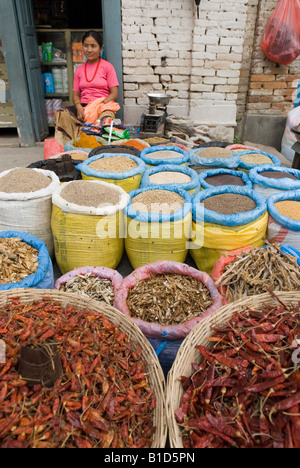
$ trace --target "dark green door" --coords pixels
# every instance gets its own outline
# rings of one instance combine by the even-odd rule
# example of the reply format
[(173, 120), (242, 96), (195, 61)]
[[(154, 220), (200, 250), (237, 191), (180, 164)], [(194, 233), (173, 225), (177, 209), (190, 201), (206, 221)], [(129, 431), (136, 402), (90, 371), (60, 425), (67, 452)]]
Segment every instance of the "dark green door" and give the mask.
[(32, 0), (15, 0), (20, 34), (21, 40), (27, 79), (31, 105), (32, 109), (32, 115), (35, 134), (37, 141), (42, 141), (48, 134), (48, 125), (45, 107), (41, 67), (38, 49), (38, 45), (35, 26)]
[(48, 134), (48, 126), (44, 100), (41, 67), (39, 57), (32, 4), (32, 0), (1, 0), (0, 29), (12, 99), (15, 111), (18, 132), (21, 146), (34, 146), (37, 141), (42, 141)]

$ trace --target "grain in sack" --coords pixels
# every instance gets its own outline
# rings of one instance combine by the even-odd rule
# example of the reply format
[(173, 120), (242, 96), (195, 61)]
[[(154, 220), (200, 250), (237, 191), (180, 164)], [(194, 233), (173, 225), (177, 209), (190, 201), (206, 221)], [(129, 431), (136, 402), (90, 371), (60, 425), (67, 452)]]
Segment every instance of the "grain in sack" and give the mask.
[(195, 148), (189, 151), (190, 159), (190, 163), (195, 166), (199, 168), (198, 172), (204, 170), (220, 168), (235, 169), (239, 166), (240, 160), (239, 155), (225, 148), (215, 147), (210, 147), (206, 148)]
[(144, 174), (141, 181), (141, 189), (148, 186), (159, 185), (163, 185), (171, 187), (178, 187), (192, 194), (194, 194), (199, 190), (200, 186), (199, 182), (198, 175), (194, 170), (186, 166), (178, 166), (171, 164), (155, 166), (147, 169)]
[(51, 258), (54, 254), (53, 238), (51, 230), (52, 195), (59, 186), (60, 182), (58, 177), (54, 172), (45, 170), (24, 168), (16, 168), (0, 173), (0, 230), (7, 231), (17, 231), (27, 233), (42, 240), (46, 245)]
[(288, 191), (286, 192), (282, 192), (271, 196), (267, 200), (269, 215), (267, 238), (270, 243), (283, 242), (300, 251), (300, 237), (299, 233), (300, 229), (300, 191)]
[(125, 243), (125, 248), (130, 262), (134, 269), (146, 264), (155, 262), (159, 260), (171, 260), (180, 262), (184, 262), (188, 253), (188, 246), (192, 224), (191, 203), (191, 194), (174, 186), (170, 187), (166, 185), (153, 185), (155, 186), (145, 187), (130, 193), (130, 201), (128, 205), (125, 209), (127, 232)]
[(122, 188), (109, 183), (98, 181), (86, 181), (82, 180), (62, 184), (53, 196), (53, 208), (51, 225), (54, 239), (55, 255), (60, 271), (64, 274), (76, 268), (90, 265), (115, 269), (121, 260), (124, 250), (124, 209), (129, 201), (129, 196)]
[(256, 167), (263, 167), (267, 165), (271, 165), (279, 167), (283, 164), (278, 157), (269, 153), (257, 150), (258, 151), (238, 151), (237, 149), (236, 154), (239, 155), (240, 159), (239, 169), (247, 173), (248, 174), (250, 170)]
[(104, 154), (100, 154), (90, 158), (76, 167), (81, 172), (83, 180), (98, 180), (114, 184), (121, 187), (123, 189), (128, 193), (139, 188), (142, 177), (146, 169), (146, 165), (140, 158), (130, 154), (118, 153), (109, 154), (108, 152)]
[(168, 146), (159, 145), (145, 148), (141, 151), (140, 158), (146, 163), (147, 167), (158, 166), (163, 164), (186, 165), (189, 163), (189, 153), (180, 148), (176, 146)]

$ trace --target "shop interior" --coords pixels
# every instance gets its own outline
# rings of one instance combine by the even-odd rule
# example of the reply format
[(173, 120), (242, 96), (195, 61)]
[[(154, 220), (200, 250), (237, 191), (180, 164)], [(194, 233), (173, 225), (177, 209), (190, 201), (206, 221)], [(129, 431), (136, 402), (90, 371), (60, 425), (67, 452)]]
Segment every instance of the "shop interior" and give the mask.
[(62, 28), (77, 29), (87, 29), (102, 28), (102, 15), (101, 0), (90, 0), (86, 6), (81, 0), (33, 0), (33, 4), (35, 19), (35, 24), (40, 28), (51, 28), (58, 29)]

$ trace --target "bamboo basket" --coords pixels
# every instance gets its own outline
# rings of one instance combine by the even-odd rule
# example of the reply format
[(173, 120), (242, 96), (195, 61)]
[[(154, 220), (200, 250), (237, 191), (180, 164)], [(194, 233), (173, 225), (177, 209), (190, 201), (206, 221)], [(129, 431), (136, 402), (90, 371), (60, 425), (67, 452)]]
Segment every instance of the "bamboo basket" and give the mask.
[(86, 309), (105, 314), (106, 317), (123, 332), (127, 334), (132, 343), (141, 345), (142, 349), (142, 359), (147, 363), (149, 376), (149, 381), (151, 388), (154, 388), (154, 394), (156, 398), (156, 408), (154, 412), (154, 425), (156, 428), (153, 438), (152, 448), (164, 448), (166, 443), (167, 435), (167, 426), (165, 406), (165, 380), (163, 372), (154, 350), (144, 335), (131, 319), (127, 317), (115, 308), (111, 307), (104, 302), (100, 302), (72, 293), (67, 293), (54, 290), (20, 289), (15, 289), (12, 291), (5, 291), (0, 293), (0, 307), (6, 305), (9, 300), (17, 297), (22, 302), (30, 304), (36, 300), (42, 300), (42, 298), (47, 297), (54, 301), (58, 301), (63, 306), (74, 306), (80, 308), (81, 310)]
[[(206, 338), (213, 336), (212, 326), (219, 326), (225, 324), (232, 316), (234, 312), (238, 312), (250, 307), (254, 307), (257, 309), (263, 308), (264, 304), (279, 304), (273, 296), (268, 293), (245, 298), (230, 304), (226, 305), (219, 309), (213, 314), (202, 321), (196, 326), (192, 330), (182, 343), (167, 379), (166, 394), (167, 418), (169, 434), (170, 448), (183, 448), (180, 426), (176, 423), (175, 412), (180, 406), (182, 397), (184, 392), (180, 380), (180, 376), (190, 376), (192, 372), (191, 363), (199, 363), (201, 360), (201, 354), (194, 346), (201, 345), (209, 347)], [(298, 301), (300, 301), (300, 291), (293, 291), (291, 292), (276, 292), (276, 296), (285, 304), (294, 304), (298, 305)]]

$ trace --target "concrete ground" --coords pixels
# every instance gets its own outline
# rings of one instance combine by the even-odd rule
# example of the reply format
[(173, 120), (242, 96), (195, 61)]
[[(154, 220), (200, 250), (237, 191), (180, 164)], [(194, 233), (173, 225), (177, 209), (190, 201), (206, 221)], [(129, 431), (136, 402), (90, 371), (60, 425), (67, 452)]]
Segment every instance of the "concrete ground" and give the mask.
[(11, 169), (17, 167), (26, 167), (30, 164), (39, 160), (43, 160), (44, 156), (44, 143), (37, 143), (35, 147), (20, 147), (17, 132), (15, 129), (0, 129), (0, 172)]

